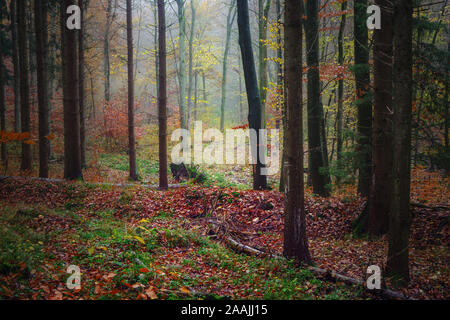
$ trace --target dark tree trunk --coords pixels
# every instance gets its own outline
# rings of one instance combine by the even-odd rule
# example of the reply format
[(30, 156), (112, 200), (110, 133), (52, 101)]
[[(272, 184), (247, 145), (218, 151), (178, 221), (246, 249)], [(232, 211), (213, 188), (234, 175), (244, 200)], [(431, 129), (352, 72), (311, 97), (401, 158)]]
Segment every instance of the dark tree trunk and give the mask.
[(85, 113), (85, 72), (84, 65), (85, 67), (84, 58), (84, 26), (85, 0), (78, 0), (79, 5), (80, 9), (81, 21), (81, 28), (78, 32), (78, 47), (79, 69), (79, 97), (80, 119), (80, 142), (81, 158), (81, 162), (82, 168), (86, 168), (86, 146)]
[(11, 22), (12, 58), (14, 73), (13, 85), (14, 89), (14, 131), (19, 133), (20, 129), (20, 75), (18, 55), (18, 50), (17, 27), (17, 11), (16, 4), (17, 0), (11, 0), (10, 12)]
[(306, 234), (306, 223), (304, 203), (303, 152), (302, 94), (302, 13), (300, 7), (300, 0), (292, 1), (285, 1), (285, 58), (286, 70), (285, 77), (287, 97), (286, 104), (286, 137), (287, 141), (286, 146), (286, 158), (287, 184), (284, 230), (284, 256), (293, 259), (297, 262), (311, 263), (311, 261)]
[(69, 16), (66, 12), (67, 7), (76, 4), (75, 0), (63, 0), (60, 5), (62, 50), (63, 97), (64, 111), (64, 177), (68, 180), (82, 179), (80, 140), (80, 123), (78, 73), (77, 38), (77, 29), (71, 30), (66, 27), (66, 22)]
[(47, 13), (48, 4), (47, 0), (35, 0), (34, 6), (35, 18), (36, 48), (37, 76), (39, 121), (39, 177), (48, 178), (49, 168), (48, 159), (49, 161), (49, 141), (48, 136), (50, 133), (49, 119), (48, 76), (48, 65), (47, 54), (48, 50)]
[(127, 0), (126, 3), (127, 27), (127, 36), (128, 70), (128, 119), (129, 151), (129, 169), (130, 179), (134, 180), (138, 179), (136, 168), (136, 148), (135, 135), (134, 112), (134, 79), (133, 46), (133, 37), (132, 14), (132, 0)]
[(368, 30), (366, 25), (367, 17), (367, 0), (355, 0), (354, 7), (354, 32), (355, 36), (354, 43), (355, 58), (354, 73), (355, 75), (356, 99), (355, 103), (357, 108), (358, 128), (357, 166), (359, 171), (358, 180), (358, 192), (364, 197), (369, 197), (372, 172), (371, 162), (372, 160), (371, 139), (372, 133), (372, 104), (370, 90), (370, 80)]
[(400, 285), (406, 285), (409, 281), (409, 237), (412, 218), (410, 210), (410, 193), (411, 135), (412, 89), (412, 1), (406, 0), (396, 0), (394, 4), (394, 76), (393, 89), (395, 93), (393, 102), (395, 107), (394, 118), (394, 129), (393, 148), (394, 152), (393, 163), (393, 193), (389, 224), (389, 244), (386, 271), (389, 276), (398, 277)]
[(306, 14), (307, 18), (305, 21), (306, 41), (307, 45), (308, 85), (308, 98), (307, 102), (308, 122), (308, 153), (309, 157), (308, 166), (308, 171), (311, 178), (313, 190), (314, 193), (323, 197), (329, 196), (329, 192), (326, 185), (328, 180), (322, 154), (321, 139), (321, 128), (323, 120), (323, 109), (320, 99), (321, 90), (320, 86), (319, 63), (319, 20), (318, 16), (319, 4), (317, 0), (308, 0), (306, 3)]
[(300, 0), (295, 1), (286, 1), (285, 14), (285, 34), (284, 38), (285, 52), (286, 76), (285, 75), (287, 97), (286, 104), (286, 174), (287, 178), (286, 185), (287, 186), (284, 228), (284, 248), (283, 253), (285, 257), (295, 259), (296, 262), (300, 262), (311, 263), (311, 258), (308, 247), (308, 241), (306, 235), (306, 222), (304, 196), (303, 165), (303, 152), (302, 87), (302, 12), (300, 8)]
[[(29, 68), (27, 38), (26, 3), (26, 0), (18, 0), (17, 4), (18, 32), (19, 56), (20, 82), (21, 117), (21, 132), (30, 134), (30, 118), (29, 85)], [(23, 171), (32, 171), (32, 164), (31, 145), (24, 142), (22, 142), (21, 169)]]
[(167, 88), (166, 81), (167, 77), (166, 72), (166, 36), (165, 13), (164, 0), (158, 0), (158, 26), (159, 42), (158, 40), (159, 48), (159, 98), (158, 107), (159, 129), (159, 187), (164, 190), (168, 189), (167, 164), (167, 109)]
[(267, 189), (267, 181), (266, 176), (261, 174), (261, 170), (263, 167), (260, 156), (259, 130), (261, 129), (261, 103), (258, 90), (258, 84), (256, 75), (255, 64), (253, 53), (249, 22), (248, 1), (246, 0), (238, 0), (237, 3), (238, 23), (239, 35), (239, 42), (241, 50), (242, 59), (249, 109), (249, 113), (248, 117), (250, 128), (256, 130), (256, 141), (251, 141), (251, 144), (254, 149), (252, 152), (256, 155), (257, 162), (253, 169), (253, 188), (256, 190)]
[(392, 94), (392, 63), (393, 47), (392, 18), (392, 7), (390, 0), (377, 0), (376, 4), (380, 6), (381, 10), (381, 16), (383, 29), (374, 31), (374, 46), (373, 50), (374, 62), (374, 112), (372, 154), (373, 152), (373, 174), (371, 198), (369, 202), (369, 208), (368, 231), (371, 236), (379, 236), (386, 233), (388, 229), (389, 212), (391, 204), (392, 190), (392, 159), (393, 153), (392, 144), (393, 138), (392, 129)]
[[(5, 102), (5, 79), (6, 69), (4, 65), (4, 61), (3, 50), (5, 42), (2, 33), (0, 33), (0, 133), (0, 138), (6, 131), (6, 122), (5, 115), (6, 111)], [(1, 141), (0, 152), (0, 158), (2, 162), (6, 164), (7, 156), (6, 143)], [(6, 7), (6, 3), (2, 5), (0, 5), (0, 22), (3, 18), (3, 11)], [(5, 6), (5, 8), (2, 8), (3, 5)]]

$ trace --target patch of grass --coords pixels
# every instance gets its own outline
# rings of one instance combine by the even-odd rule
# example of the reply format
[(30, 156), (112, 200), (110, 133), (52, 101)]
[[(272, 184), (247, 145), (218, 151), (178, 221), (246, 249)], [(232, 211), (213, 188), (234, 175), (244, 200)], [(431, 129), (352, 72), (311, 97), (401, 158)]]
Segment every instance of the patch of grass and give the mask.
[[(16, 274), (16, 279), (25, 286), (32, 273), (40, 269), (42, 261), (49, 256), (43, 251), (46, 243), (46, 235), (42, 232), (38, 232), (29, 226), (29, 222), (37, 216), (32, 213), (28, 214), (23, 214), (17, 213), (17, 207), (4, 206), (1, 210), (0, 215), (0, 276), (5, 275)], [(34, 209), (22, 209), (23, 212), (32, 212)], [(0, 287), (0, 297), (3, 295), (4, 289)]]

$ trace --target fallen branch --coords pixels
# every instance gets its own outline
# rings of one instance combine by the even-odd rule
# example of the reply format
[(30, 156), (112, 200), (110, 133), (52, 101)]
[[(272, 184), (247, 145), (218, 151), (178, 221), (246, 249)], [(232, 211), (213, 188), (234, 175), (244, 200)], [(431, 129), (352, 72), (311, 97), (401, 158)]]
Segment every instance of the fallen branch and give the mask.
[[(271, 254), (243, 244), (230, 236), (225, 236), (223, 240), (227, 246), (231, 248), (232, 250), (252, 256), (273, 258), (276, 259), (286, 259), (279, 255)], [(333, 271), (327, 270), (312, 266), (305, 266), (305, 268), (313, 272), (322, 276), (326, 279), (336, 281), (341, 281), (349, 284), (361, 286), (368, 290), (365, 286), (363, 281), (349, 277), (345, 275), (340, 274)], [(398, 292), (388, 289), (382, 289), (374, 291), (369, 291), (372, 293), (379, 293), (390, 298), (406, 300), (413, 300), (413, 298), (407, 296), (402, 293)], [(208, 222), (222, 228), (218, 222), (210, 219)]]
[(450, 206), (441, 205), (435, 206), (428, 206), (424, 204), (415, 202), (410, 202), (411, 206), (419, 208), (434, 210), (449, 210), (450, 212)]

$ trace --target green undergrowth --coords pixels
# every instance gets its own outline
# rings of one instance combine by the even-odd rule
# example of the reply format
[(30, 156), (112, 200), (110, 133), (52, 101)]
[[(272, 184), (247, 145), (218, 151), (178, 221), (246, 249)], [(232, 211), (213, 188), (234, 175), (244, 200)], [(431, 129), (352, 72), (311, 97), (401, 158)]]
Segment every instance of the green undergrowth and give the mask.
[[(119, 218), (114, 210), (87, 212), (76, 205), (65, 205), (60, 208), (49, 208), (26, 203), (15, 204), (1, 203), (0, 216), (0, 280), (5, 282), (0, 288), (0, 298), (47, 298), (49, 294), (44, 287), (59, 288), (65, 299), (81, 298), (86, 299), (135, 299), (153, 287), (157, 299), (347, 299), (362, 298), (361, 290), (341, 283), (331, 283), (316, 277), (308, 270), (297, 267), (289, 261), (246, 256), (232, 251), (219, 242), (206, 236), (199, 226), (188, 224), (171, 212), (161, 211), (146, 219)], [(69, 265), (78, 265), (82, 273), (82, 289), (75, 294), (64, 287), (68, 274), (63, 270)], [(84, 195), (78, 194), (75, 187), (68, 185), (66, 190), (73, 202)]]

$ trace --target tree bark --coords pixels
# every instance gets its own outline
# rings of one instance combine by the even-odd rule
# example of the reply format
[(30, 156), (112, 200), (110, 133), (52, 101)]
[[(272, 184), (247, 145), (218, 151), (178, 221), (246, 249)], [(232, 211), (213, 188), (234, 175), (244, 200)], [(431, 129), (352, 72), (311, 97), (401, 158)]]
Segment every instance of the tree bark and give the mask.
[(77, 38), (77, 31), (66, 28), (66, 22), (69, 16), (66, 12), (68, 6), (76, 4), (75, 0), (63, 0), (60, 5), (61, 29), (61, 39), (63, 85), (64, 123), (64, 177), (68, 180), (82, 179), (81, 162), (80, 137), (80, 125), (79, 98), (78, 75)]
[(239, 43), (241, 50), (242, 59), (249, 109), (248, 119), (250, 128), (256, 131), (256, 142), (255, 138), (251, 138), (252, 151), (256, 156), (256, 163), (253, 168), (253, 189), (258, 190), (267, 189), (267, 180), (266, 176), (261, 174), (261, 170), (263, 166), (260, 155), (260, 145), (259, 132), (261, 128), (261, 103), (258, 90), (258, 84), (256, 74), (255, 63), (252, 48), (252, 44), (250, 31), (248, 5), (248, 0), (238, 0), (237, 3), (238, 25), (239, 33)]
[[(26, 4), (26, 0), (18, 0), (17, 5), (18, 30), (19, 58), (20, 79), (21, 121), (21, 132), (30, 134), (30, 118), (29, 85), (29, 69), (27, 37)], [(21, 167), (21, 171), (28, 171), (32, 170), (32, 164), (31, 145), (26, 143), (22, 142)]]
[(14, 74), (13, 84), (14, 90), (14, 131), (19, 133), (20, 129), (20, 76), (18, 54), (18, 50), (17, 27), (17, 11), (16, 4), (17, 0), (11, 0), (10, 10), (11, 28), (11, 36), (12, 44), (11, 42), (12, 50), (12, 58)]
[(159, 48), (159, 98), (158, 108), (159, 130), (159, 188), (163, 190), (168, 190), (167, 163), (167, 106), (166, 63), (166, 36), (165, 13), (164, 0), (158, 0), (158, 26), (159, 42), (158, 40)]
[(357, 108), (358, 130), (357, 145), (357, 167), (359, 172), (358, 177), (358, 192), (364, 197), (369, 197), (370, 193), (371, 177), (372, 168), (371, 164), (372, 158), (371, 144), (372, 128), (372, 104), (370, 90), (370, 75), (368, 41), (368, 29), (366, 25), (367, 17), (367, 0), (355, 0), (354, 7), (354, 41), (355, 63), (354, 67), (356, 94), (356, 99), (355, 103)]
[(285, 1), (285, 60), (286, 68), (285, 79), (287, 96), (286, 107), (286, 160), (287, 179), (286, 184), (287, 187), (286, 198), (284, 230), (284, 249), (283, 253), (285, 257), (293, 259), (299, 263), (310, 263), (311, 261), (306, 234), (306, 223), (304, 203), (303, 153), (302, 89), (302, 13), (300, 0)]
[(323, 121), (323, 107), (320, 100), (321, 93), (319, 67), (319, 19), (318, 15), (319, 5), (318, 1), (314, 0), (307, 0), (306, 5), (306, 20), (304, 22), (306, 34), (308, 75), (307, 73), (308, 83), (308, 98), (307, 102), (308, 122), (308, 171), (312, 181), (313, 192), (321, 197), (325, 197), (329, 196), (329, 191), (326, 185), (328, 180), (327, 177), (327, 169), (324, 164), (322, 153), (321, 138), (321, 128)]
[(393, 8), (390, 0), (377, 0), (375, 3), (380, 6), (381, 10), (382, 30), (374, 30), (374, 45), (373, 49), (374, 63), (374, 104), (373, 141), (372, 147), (373, 159), (373, 173), (371, 199), (369, 205), (368, 233), (372, 236), (379, 236), (384, 234), (388, 231), (389, 213), (391, 204), (392, 190), (392, 164), (393, 150), (392, 146), (393, 136), (392, 118), (393, 110), (392, 99), (393, 95), (392, 86), (392, 57), (393, 53), (392, 12)]
[[(6, 122), (5, 115), (6, 111), (5, 100), (5, 81), (6, 69), (4, 65), (4, 59), (3, 50), (5, 43), (4, 38), (2, 33), (0, 33), (0, 127), (1, 137), (6, 131)], [(2, 141), (0, 144), (0, 158), (6, 167), (7, 155), (6, 143)], [(6, 8), (6, 3), (0, 5), (0, 22), (3, 18), (3, 13)]]
[(80, 10), (81, 28), (78, 32), (78, 47), (79, 69), (79, 97), (80, 119), (80, 142), (81, 158), (81, 162), (82, 168), (86, 168), (86, 141), (85, 118), (85, 73), (84, 66), (85, 68), (84, 57), (84, 19), (85, 7), (84, 0), (78, 0)]
[(47, 21), (47, 14), (48, 2), (45, 0), (35, 0), (34, 4), (35, 22), (36, 44), (37, 79), (39, 123), (39, 177), (44, 178), (48, 178), (49, 170), (49, 166), (48, 162), (49, 158), (49, 142), (48, 135), (50, 134), (49, 117), (49, 111), (48, 72), (47, 74), (48, 66), (47, 53), (48, 44)]
[(135, 136), (134, 113), (134, 74), (133, 51), (133, 36), (132, 13), (132, 0), (126, 0), (127, 32), (127, 39), (128, 71), (128, 127), (129, 145), (128, 149), (129, 157), (129, 174), (131, 180), (137, 180), (138, 178), (136, 167), (136, 147)]
[(406, 285), (409, 281), (409, 237), (412, 220), (410, 209), (410, 188), (411, 132), (412, 98), (412, 16), (413, 10), (411, 0), (395, 0), (394, 5), (394, 76), (393, 89), (395, 93), (393, 102), (395, 107), (394, 118), (394, 131), (393, 148), (394, 152), (393, 163), (393, 193), (389, 224), (389, 239), (388, 256), (386, 268), (387, 275), (397, 277), (399, 285)]

